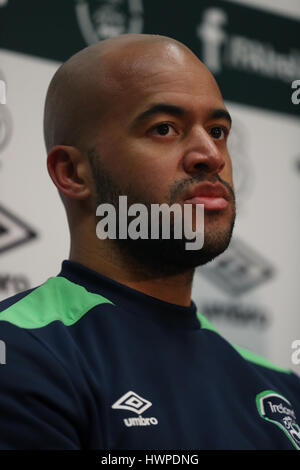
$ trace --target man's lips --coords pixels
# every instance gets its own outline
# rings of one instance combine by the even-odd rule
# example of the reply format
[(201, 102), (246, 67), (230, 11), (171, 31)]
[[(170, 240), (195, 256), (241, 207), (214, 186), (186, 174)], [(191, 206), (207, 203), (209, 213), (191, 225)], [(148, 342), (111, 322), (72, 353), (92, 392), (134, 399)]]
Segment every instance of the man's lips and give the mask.
[(222, 184), (218, 183), (214, 184), (210, 183), (200, 183), (189, 192), (185, 197), (184, 204), (204, 204), (204, 210), (219, 210), (224, 209), (228, 206), (229, 198), (230, 200), (229, 194), (227, 190)]

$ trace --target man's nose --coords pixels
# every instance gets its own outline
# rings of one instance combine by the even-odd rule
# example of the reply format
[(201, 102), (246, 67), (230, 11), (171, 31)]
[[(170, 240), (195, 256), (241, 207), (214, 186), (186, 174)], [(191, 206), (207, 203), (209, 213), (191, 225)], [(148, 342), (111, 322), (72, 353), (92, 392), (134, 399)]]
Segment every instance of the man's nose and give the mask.
[(205, 172), (211, 174), (216, 174), (221, 172), (225, 165), (225, 160), (215, 139), (203, 128), (202, 128), (195, 131), (189, 140), (184, 156), (183, 163), (185, 171), (190, 174), (198, 174), (201, 172)]

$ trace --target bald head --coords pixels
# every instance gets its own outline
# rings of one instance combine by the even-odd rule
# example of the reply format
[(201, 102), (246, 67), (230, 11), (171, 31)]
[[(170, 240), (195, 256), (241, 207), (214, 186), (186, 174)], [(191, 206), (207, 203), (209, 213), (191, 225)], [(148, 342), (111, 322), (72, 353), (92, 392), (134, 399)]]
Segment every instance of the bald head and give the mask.
[(74, 55), (58, 68), (50, 83), (46, 97), (44, 113), (44, 136), (47, 153), (56, 145), (70, 145), (82, 149), (86, 149), (94, 134), (100, 116), (104, 117), (107, 109), (110, 105), (110, 100), (114, 100), (124, 87), (124, 79), (128, 84), (128, 80), (145, 79), (149, 71), (153, 72), (153, 66), (161, 64), (163, 60), (175, 64), (181, 62), (183, 56), (188, 56), (200, 63), (199, 59), (183, 44), (173, 39), (157, 35), (135, 34), (127, 34), (94, 44), (80, 51)]

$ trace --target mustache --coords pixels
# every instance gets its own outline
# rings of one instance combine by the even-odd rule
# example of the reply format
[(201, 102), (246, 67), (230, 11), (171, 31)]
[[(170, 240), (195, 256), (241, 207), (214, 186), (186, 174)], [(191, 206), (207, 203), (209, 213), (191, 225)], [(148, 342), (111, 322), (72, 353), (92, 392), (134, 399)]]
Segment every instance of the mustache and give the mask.
[(198, 175), (194, 177), (190, 178), (186, 180), (175, 182), (171, 189), (170, 194), (170, 204), (175, 203), (184, 190), (189, 187), (195, 185), (200, 182), (208, 182), (214, 184), (218, 182), (224, 186), (228, 191), (231, 196), (232, 200), (235, 201), (235, 195), (233, 187), (229, 183), (225, 181), (217, 174), (213, 177), (208, 177), (204, 175)]

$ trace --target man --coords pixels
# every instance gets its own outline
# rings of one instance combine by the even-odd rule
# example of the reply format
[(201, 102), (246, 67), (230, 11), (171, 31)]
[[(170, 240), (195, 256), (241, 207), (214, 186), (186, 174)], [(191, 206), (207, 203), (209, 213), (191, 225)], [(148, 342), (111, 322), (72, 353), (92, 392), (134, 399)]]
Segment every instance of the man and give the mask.
[[(49, 173), (64, 203), (70, 228), (71, 244), (69, 260), (64, 261), (61, 272), (40, 286), (0, 302), (1, 336), (7, 345), (7, 364), (1, 368), (0, 414), (1, 418), (0, 448), (5, 449), (294, 449), (300, 447), (299, 414), (300, 380), (294, 373), (279, 368), (261, 358), (228, 343), (196, 309), (191, 293), (194, 268), (211, 260), (226, 249), (230, 240), (235, 218), (235, 204), (230, 157), (226, 148), (231, 119), (214, 78), (193, 53), (183, 45), (169, 38), (149, 35), (123, 35), (91, 46), (77, 53), (58, 69), (49, 86), (45, 106), (44, 127)], [(175, 216), (170, 218), (170, 238), (99, 237), (97, 230), (99, 219), (97, 209), (101, 204), (111, 204), (120, 216), (119, 197), (126, 195), (128, 206), (139, 203), (150, 209), (155, 203), (193, 207), (192, 217), (188, 221), (195, 234), (200, 230), (196, 217), (197, 206), (204, 204), (204, 244), (197, 250), (186, 250), (187, 237), (175, 238)]]

